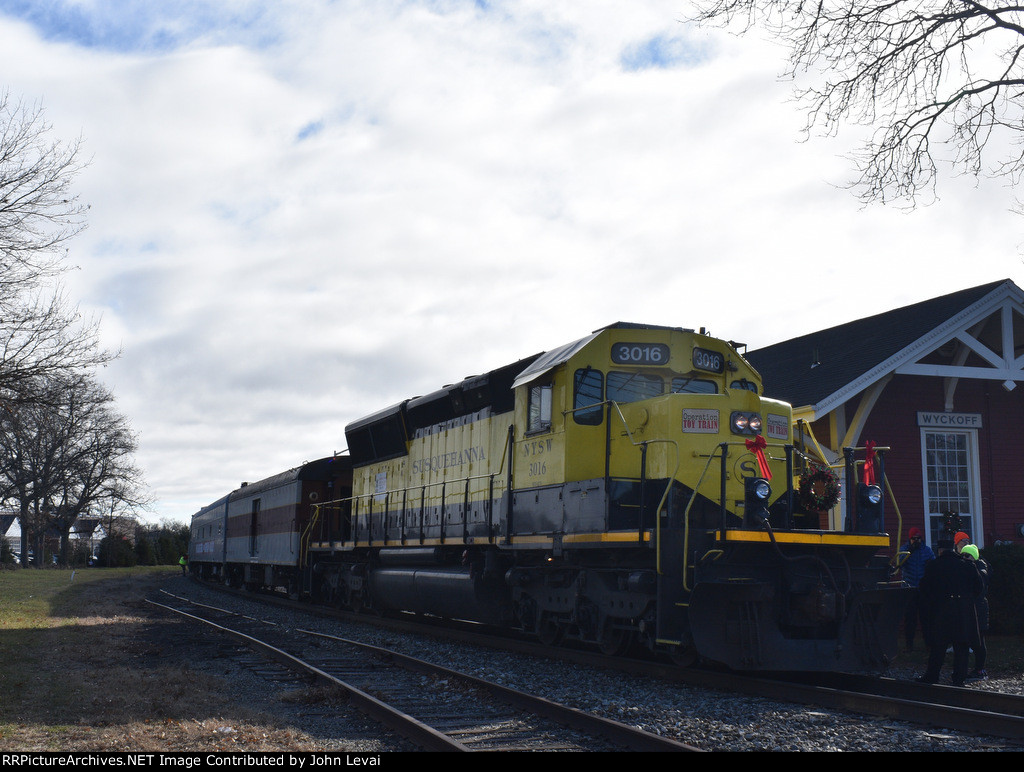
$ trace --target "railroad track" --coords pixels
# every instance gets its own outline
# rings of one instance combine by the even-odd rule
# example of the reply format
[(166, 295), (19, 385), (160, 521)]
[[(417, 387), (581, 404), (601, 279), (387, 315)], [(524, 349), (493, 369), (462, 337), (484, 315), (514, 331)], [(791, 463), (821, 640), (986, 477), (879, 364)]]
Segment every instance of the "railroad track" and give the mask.
[(1024, 696), (981, 689), (926, 684), (883, 677), (867, 677), (844, 674), (820, 674), (815, 676), (797, 675), (787, 678), (785, 683), (810, 687), (811, 694), (826, 695), (833, 692), (839, 701), (846, 695), (866, 695), (871, 699), (873, 712), (879, 715), (922, 723), (927, 723), (958, 730), (1016, 740), (1024, 740)]
[[(154, 606), (212, 628), (258, 652), (263, 676), (277, 680), (296, 677), (310, 683), (317, 682), (345, 691), (349, 703), (426, 751), (512, 751), (523, 750), (560, 751), (698, 751), (694, 747), (444, 667), (379, 647), (308, 630), (284, 628), (162, 591), (161, 600), (147, 599)], [(268, 670), (266, 662), (273, 661), (278, 667)]]
[[(475, 644), (557, 659), (582, 665), (606, 668), (702, 688), (717, 689), (778, 702), (787, 702), (900, 721), (926, 727), (934, 727), (1007, 740), (1018, 746), (1024, 739), (1024, 697), (985, 690), (927, 685), (889, 678), (821, 673), (760, 677), (733, 672), (676, 667), (665, 663), (606, 656), (593, 651), (544, 646), (536, 642), (520, 640), (473, 630), (429, 626), (407, 619), (372, 618), (339, 613), (338, 617), (406, 632), (420, 632)], [(295, 608), (295, 604), (276, 597), (247, 594), (248, 599)], [(325, 610), (306, 608), (307, 612), (323, 614)]]

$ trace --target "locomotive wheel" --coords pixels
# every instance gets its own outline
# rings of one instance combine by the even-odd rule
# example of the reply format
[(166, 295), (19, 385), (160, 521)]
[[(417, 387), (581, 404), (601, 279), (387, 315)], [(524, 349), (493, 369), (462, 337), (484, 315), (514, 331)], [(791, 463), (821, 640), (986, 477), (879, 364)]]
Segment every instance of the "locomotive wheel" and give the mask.
[(354, 613), (361, 613), (362, 609), (362, 598), (361, 594), (346, 588), (343, 607)]
[(564, 631), (557, 621), (553, 619), (549, 616), (545, 616), (538, 626), (537, 633), (539, 640), (545, 645), (551, 646), (559, 644), (562, 640)]
[(630, 630), (614, 627), (609, 624), (598, 638), (598, 646), (601, 652), (608, 656), (620, 656), (626, 653), (633, 642), (633, 634)]
[(697, 650), (692, 646), (678, 647), (671, 652), (670, 656), (673, 663), (680, 667), (690, 667), (695, 664), (698, 658)]

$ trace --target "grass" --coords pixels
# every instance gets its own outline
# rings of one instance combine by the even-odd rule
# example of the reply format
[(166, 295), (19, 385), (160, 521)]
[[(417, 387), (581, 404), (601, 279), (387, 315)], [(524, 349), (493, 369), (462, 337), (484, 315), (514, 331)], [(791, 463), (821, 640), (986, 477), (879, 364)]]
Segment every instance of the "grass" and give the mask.
[(248, 751), (317, 750), (309, 736), (251, 708), (239, 708), (227, 680), (190, 669), (186, 658), (165, 650), (170, 622), (153, 620), (143, 599), (147, 590), (161, 586), (180, 569), (171, 567), (119, 569), (91, 568), (75, 570), (47, 569), (0, 570), (0, 751)]

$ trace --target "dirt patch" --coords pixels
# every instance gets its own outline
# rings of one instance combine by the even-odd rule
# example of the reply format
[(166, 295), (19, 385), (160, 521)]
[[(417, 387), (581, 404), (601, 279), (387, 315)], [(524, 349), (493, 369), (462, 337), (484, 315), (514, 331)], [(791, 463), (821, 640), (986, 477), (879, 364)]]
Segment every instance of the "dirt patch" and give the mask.
[(0, 751), (317, 751), (381, 752), (390, 744), (379, 727), (348, 708), (342, 695), (273, 686), (256, 676), (242, 672), (224, 643), (197, 635), (187, 622), (168, 617), (145, 601), (145, 596), (175, 580), (165, 574), (97, 582), (60, 595), (53, 603), (52, 627), (1, 631), (4, 651), (13, 653), (1, 687), (5, 697), (0, 704)]

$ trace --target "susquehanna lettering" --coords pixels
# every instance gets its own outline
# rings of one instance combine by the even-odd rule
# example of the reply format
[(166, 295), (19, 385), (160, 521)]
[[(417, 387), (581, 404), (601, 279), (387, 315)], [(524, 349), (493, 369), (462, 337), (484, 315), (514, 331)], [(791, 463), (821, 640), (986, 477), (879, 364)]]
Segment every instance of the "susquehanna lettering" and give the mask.
[(440, 471), (444, 469), (486, 460), (485, 447), (477, 446), (461, 450), (413, 460), (411, 469), (413, 474)]

